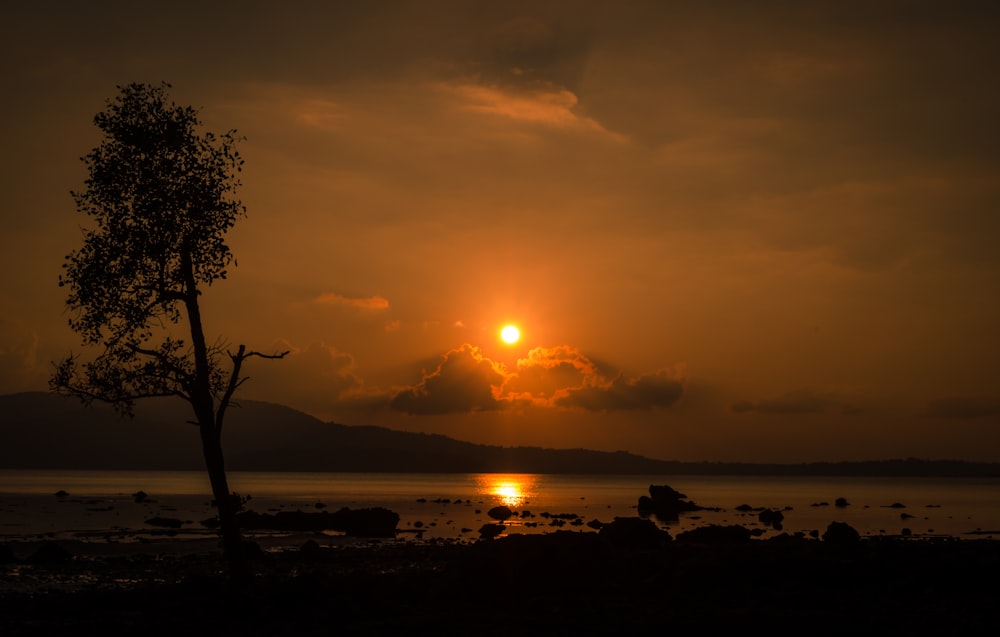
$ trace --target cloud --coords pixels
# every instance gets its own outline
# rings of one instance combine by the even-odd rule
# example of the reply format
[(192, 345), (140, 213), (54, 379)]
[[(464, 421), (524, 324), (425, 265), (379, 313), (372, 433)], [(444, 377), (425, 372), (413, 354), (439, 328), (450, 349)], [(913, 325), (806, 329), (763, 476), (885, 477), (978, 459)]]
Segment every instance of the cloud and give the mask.
[(815, 392), (806, 390), (799, 390), (789, 392), (775, 398), (752, 401), (741, 401), (733, 404), (731, 408), (736, 413), (749, 413), (753, 412), (771, 415), (802, 415), (836, 413), (847, 415), (861, 413), (861, 409), (846, 402), (840, 397), (832, 393)]
[(588, 385), (578, 389), (569, 390), (566, 395), (557, 399), (556, 403), (561, 406), (579, 407), (591, 411), (636, 410), (646, 410), (656, 407), (668, 407), (680, 400), (685, 390), (684, 380), (669, 370), (662, 370), (656, 373), (629, 379), (619, 376), (609, 383)]
[(338, 305), (351, 307), (368, 310), (381, 310), (389, 308), (389, 301), (381, 296), (374, 296), (363, 298), (348, 297), (335, 293), (324, 293), (315, 298), (315, 302), (321, 305)]
[(557, 400), (566, 397), (568, 392), (580, 388), (600, 375), (594, 363), (578, 350), (569, 346), (564, 345), (552, 347), (538, 347), (529, 351), (527, 357), (517, 360), (516, 372), (509, 377), (503, 388), (504, 395), (507, 400), (528, 403), (540, 406), (554, 406)]
[(539, 86), (524, 90), (517, 90), (473, 83), (440, 84), (441, 90), (454, 96), (461, 110), (504, 118), (512, 121), (538, 124), (559, 129), (595, 132), (623, 142), (625, 138), (608, 130), (596, 120), (579, 112), (579, 100), (576, 94), (567, 89), (551, 85)]
[(252, 398), (286, 403), (307, 411), (327, 407), (362, 391), (363, 383), (357, 372), (356, 363), (352, 355), (321, 342), (315, 342), (302, 347), (281, 339), (274, 346), (274, 351), (290, 351), (289, 355), (280, 360), (255, 360), (244, 370), (251, 380), (245, 387), (245, 395)]
[(966, 419), (995, 418), (1000, 417), (1000, 400), (981, 397), (947, 397), (929, 401), (927, 407), (926, 414), (932, 417), (943, 418)]
[(499, 410), (505, 405), (497, 399), (497, 394), (505, 379), (505, 373), (497, 363), (484, 356), (479, 348), (469, 344), (463, 345), (446, 353), (436, 368), (425, 376), (416, 386), (401, 390), (391, 398), (390, 408), (412, 414), (427, 415)]
[(417, 385), (400, 390), (392, 398), (390, 406), (394, 409), (412, 414), (441, 414), (499, 410), (507, 408), (530, 406), (541, 408), (575, 408), (590, 411), (639, 410), (671, 406), (683, 396), (685, 384), (682, 374), (671, 369), (633, 378), (609, 374), (579, 350), (567, 345), (533, 348), (526, 357), (517, 361), (515, 371), (509, 371), (501, 364), (486, 357), (478, 347), (466, 344), (448, 352), (437, 367), (425, 375)]
[(0, 315), (0, 392), (20, 391), (37, 388), (44, 372), (38, 362), (39, 339), (37, 333), (20, 321)]
[(504, 386), (505, 398), (512, 401), (526, 401), (539, 406), (581, 408), (590, 411), (639, 410), (671, 406), (681, 398), (685, 390), (685, 382), (681, 371), (666, 370), (629, 379), (620, 374), (613, 374), (603, 365), (598, 364), (578, 349), (565, 345), (553, 347), (541, 347), (531, 350), (526, 358), (518, 359), (516, 372)]

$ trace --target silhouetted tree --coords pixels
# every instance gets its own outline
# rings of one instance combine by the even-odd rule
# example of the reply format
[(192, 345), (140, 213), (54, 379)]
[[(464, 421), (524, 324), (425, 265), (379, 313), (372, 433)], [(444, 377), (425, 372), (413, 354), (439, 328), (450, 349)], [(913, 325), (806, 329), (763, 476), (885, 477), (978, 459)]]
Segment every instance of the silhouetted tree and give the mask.
[(225, 277), (234, 260), (224, 236), (246, 210), (234, 196), (243, 162), (235, 148), (239, 139), (233, 130), (220, 136), (201, 132), (197, 110), (170, 102), (165, 83), (159, 86), (136, 84), (118, 86), (119, 94), (93, 120), (104, 136), (100, 144), (82, 159), (90, 171), (83, 191), (72, 193), (78, 211), (90, 217), (92, 225), (83, 229), (83, 247), (67, 255), (58, 284), (68, 288), (69, 326), (82, 336), (84, 345), (103, 348), (96, 358), (86, 361), (73, 354), (58, 364), (49, 385), (56, 391), (75, 395), (88, 404), (95, 400), (112, 403), (120, 412), (131, 415), (135, 399), (175, 395), (190, 403), (200, 435), (205, 462), (218, 513), (224, 553), (234, 578), (249, 574), (236, 515), (240, 502), (228, 487), (221, 443), (223, 421), (236, 389), (246, 380), (240, 370), (248, 357), (281, 358), (286, 354), (264, 355), (239, 345), (234, 353), (221, 342), (207, 343), (198, 299), (204, 288)]

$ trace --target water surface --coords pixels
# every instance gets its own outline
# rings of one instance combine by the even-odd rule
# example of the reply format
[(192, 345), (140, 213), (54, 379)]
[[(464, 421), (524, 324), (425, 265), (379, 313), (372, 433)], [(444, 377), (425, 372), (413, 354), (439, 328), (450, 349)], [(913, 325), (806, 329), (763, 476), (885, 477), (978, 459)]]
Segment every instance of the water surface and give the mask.
[[(476, 539), (480, 527), (491, 520), (486, 511), (501, 503), (515, 511), (507, 532), (538, 533), (563, 528), (590, 531), (586, 521), (610, 522), (617, 516), (636, 516), (636, 503), (651, 484), (669, 484), (699, 505), (720, 510), (696, 512), (664, 527), (672, 533), (707, 524), (740, 524), (765, 530), (764, 538), (778, 532), (760, 525), (755, 514), (735, 510), (741, 504), (783, 510), (785, 532), (822, 532), (831, 521), (847, 522), (866, 535), (899, 535), (905, 528), (914, 534), (977, 537), (1000, 536), (1000, 478), (902, 478), (675, 476), (610, 476), (526, 474), (443, 474), (234, 472), (229, 475), (232, 490), (249, 497), (248, 507), (258, 511), (311, 510), (384, 506), (400, 514), (402, 537)], [(155, 516), (180, 518), (189, 532), (207, 532), (199, 522), (214, 515), (207, 476), (202, 472), (166, 471), (0, 471), (0, 535), (53, 534), (57, 536), (118, 531), (124, 539), (134, 530), (151, 530), (144, 521)], [(564, 520), (556, 527), (558, 514), (576, 514), (578, 521)], [(149, 498), (137, 502), (133, 494), (141, 489)], [(847, 499), (849, 507), (833, 506), (838, 497)], [(66, 491), (68, 497), (55, 497), (57, 491)]]

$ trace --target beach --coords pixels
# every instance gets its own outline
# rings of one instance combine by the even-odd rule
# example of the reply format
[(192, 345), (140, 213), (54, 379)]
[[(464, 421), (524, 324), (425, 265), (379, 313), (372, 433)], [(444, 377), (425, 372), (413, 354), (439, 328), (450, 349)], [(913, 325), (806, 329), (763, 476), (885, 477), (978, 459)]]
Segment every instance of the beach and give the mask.
[[(7, 491), (0, 500), (4, 523), (0, 544), (0, 635), (175, 635), (179, 633), (230, 635), (581, 635), (649, 631), (832, 634), (993, 635), (998, 627), (1000, 543), (996, 541), (992, 481), (778, 480), (732, 481), (701, 479), (678, 482), (689, 494), (633, 477), (625, 479), (488, 474), (470, 476), (241, 475), (241, 482), (255, 487), (242, 520), (255, 574), (247, 585), (235, 587), (226, 574), (208, 500), (187, 474), (22, 474), (7, 474)], [(361, 532), (332, 528), (343, 511), (377, 511), (390, 527)]]
[(254, 563), (255, 578), (248, 587), (235, 588), (225, 576), (216, 541), (166, 539), (128, 544), (100, 544), (75, 541), (7, 543), (8, 562), (2, 565), (4, 587), (0, 599), (0, 632), (5, 635), (147, 634), (298, 635), (556, 635), (621, 634), (635, 630), (813, 634), (991, 635), (999, 625), (997, 569), (1000, 565), (1000, 544), (991, 540), (917, 540), (873, 538), (846, 544), (781, 536), (768, 540), (688, 542), (675, 539), (645, 548), (614, 541), (596, 532), (560, 531), (546, 534), (507, 536), (477, 543), (345, 540), (306, 535), (284, 538), (285, 547), (263, 545)]

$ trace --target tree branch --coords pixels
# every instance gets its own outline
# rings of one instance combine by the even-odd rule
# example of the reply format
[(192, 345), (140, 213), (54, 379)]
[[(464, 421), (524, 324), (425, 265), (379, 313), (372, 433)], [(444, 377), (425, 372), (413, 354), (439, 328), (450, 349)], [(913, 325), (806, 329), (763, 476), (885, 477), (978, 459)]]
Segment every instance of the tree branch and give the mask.
[(95, 401), (111, 404), (119, 413), (132, 417), (133, 413), (133, 405), (134, 401), (146, 398), (171, 397), (179, 397), (190, 402), (190, 398), (184, 392), (176, 390), (166, 390), (159, 392), (142, 392), (113, 395), (109, 395), (94, 389), (90, 389), (70, 381), (57, 385), (53, 384), (52, 389), (58, 393), (79, 398), (85, 405)]
[(267, 359), (282, 359), (290, 353), (290, 349), (276, 354), (266, 354), (251, 350), (242, 356), (244, 359), (256, 356)]
[(243, 363), (247, 359), (254, 356), (269, 359), (281, 359), (289, 354), (290, 350), (275, 354), (265, 354), (252, 350), (247, 353), (245, 345), (240, 344), (236, 353), (228, 352), (233, 363), (233, 367), (227, 387), (220, 401), (216, 417), (216, 424), (217, 432), (221, 434), (224, 417), (236, 389), (249, 379), (248, 377), (243, 378), (239, 376)]

